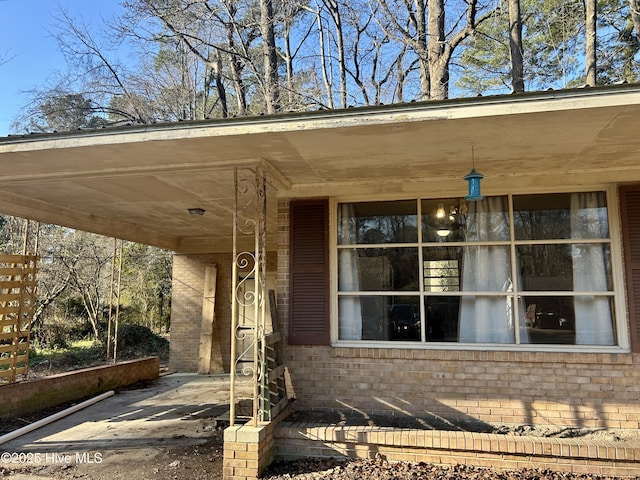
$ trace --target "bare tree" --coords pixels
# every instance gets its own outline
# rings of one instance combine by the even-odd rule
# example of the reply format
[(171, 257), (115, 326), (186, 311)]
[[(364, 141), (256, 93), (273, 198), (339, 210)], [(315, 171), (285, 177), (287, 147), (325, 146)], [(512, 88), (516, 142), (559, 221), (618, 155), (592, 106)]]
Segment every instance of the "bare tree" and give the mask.
[(630, 13), (636, 36), (640, 37), (640, 0), (629, 0)]
[[(48, 224), (41, 224), (36, 237), (32, 221), (27, 246), (28, 252), (34, 252), (37, 236), (38, 246), (37, 302), (30, 327), (41, 333), (43, 326), (53, 324), (71, 325), (79, 320), (89, 325), (91, 334), (96, 340), (100, 336), (104, 313), (109, 301), (111, 270), (113, 251), (113, 239), (97, 235)], [(128, 320), (152, 327), (168, 321), (164, 309), (170, 297), (171, 253), (157, 248), (126, 242), (122, 255), (125, 266), (122, 285), (122, 294), (119, 298), (121, 305), (126, 306), (129, 313)], [(0, 216), (0, 251), (13, 254), (22, 252), (24, 247), (26, 220), (10, 216)], [(79, 306), (70, 311), (68, 305)]]
[[(139, 99), (138, 95), (129, 87), (126, 71), (116, 59), (110, 57), (110, 49), (104, 44), (99, 42), (82, 19), (71, 17), (67, 11), (61, 9), (56, 18), (58, 25), (58, 31), (53, 33), (62, 51), (70, 65), (76, 67), (75, 74), (83, 76), (85, 89), (84, 94), (94, 96), (94, 101), (100, 97), (104, 102), (97, 101), (100, 110), (117, 118), (122, 118), (133, 123), (148, 123), (152, 120), (150, 112)], [(113, 95), (120, 97), (119, 107), (113, 107), (109, 101)], [(71, 78), (67, 77), (62, 82), (69, 82)]]
[(585, 10), (585, 34), (586, 46), (585, 51), (586, 63), (586, 84), (592, 86), (596, 86), (596, 59), (597, 55), (596, 51), (597, 31), (596, 27), (597, 17), (597, 0), (584, 0)]
[[(236, 51), (236, 44), (235, 35), (238, 31), (238, 27), (235, 18), (237, 11), (233, 1), (226, 0), (221, 2), (225, 9), (228, 16), (229, 21), (223, 21), (219, 16), (218, 18), (223, 25), (226, 36), (228, 52), (226, 56), (228, 57), (231, 80), (234, 88), (236, 98), (237, 110), (237, 115), (244, 116), (247, 112), (247, 93), (245, 83), (243, 79), (243, 72), (244, 68), (242, 60), (243, 57), (232, 53)], [(222, 62), (223, 52), (217, 52), (219, 63), (215, 65), (222, 70)], [(222, 72), (220, 70), (219, 77), (222, 81)], [(250, 34), (248, 38), (253, 38), (254, 34)]]
[(265, 106), (267, 113), (272, 114), (280, 110), (279, 87), (279, 79), (277, 62), (274, 19), (273, 6), (272, 0), (260, 0), (260, 28), (262, 36), (262, 44), (264, 60), (264, 88)]
[(525, 88), (524, 81), (524, 69), (522, 31), (522, 19), (520, 7), (520, 0), (508, 0), (509, 26), (509, 40), (510, 50), (512, 91), (516, 93), (524, 92)]
[(403, 100), (404, 84), (411, 72), (415, 70), (415, 63), (410, 61), (405, 63), (407, 48), (406, 43), (395, 41), (388, 32), (394, 31), (393, 19), (378, 5), (367, 0), (342, 1), (338, 0), (315, 1), (314, 7), (306, 6), (306, 11), (313, 16), (315, 27), (314, 31), (316, 48), (312, 57), (317, 59), (316, 67), (319, 90), (323, 90), (322, 100), (327, 108), (339, 107), (343, 108), (353, 105), (368, 105)]
[[(388, 32), (399, 41), (405, 42), (418, 58), (420, 73), (421, 97), (425, 99), (446, 99), (449, 95), (450, 63), (454, 53), (464, 40), (474, 34), (479, 23), (490, 17), (491, 11), (485, 13), (477, 19), (478, 0), (470, 0), (459, 4), (457, 9), (446, 7), (444, 0), (419, 0), (398, 2), (398, 0), (377, 0), (388, 18), (393, 18), (394, 33)], [(401, 23), (401, 18), (409, 18), (406, 26)]]
[[(281, 2), (279, 12), (280, 18), (278, 23), (282, 26), (282, 41), (284, 48), (277, 52), (284, 62), (286, 71), (285, 76), (285, 83), (282, 88), (286, 91), (286, 104), (282, 105), (284, 110), (297, 110), (308, 107), (310, 96), (302, 82), (303, 75), (298, 75), (298, 69), (302, 67), (297, 60), (300, 53), (309, 39), (316, 25), (315, 15), (311, 15), (306, 0)], [(317, 103), (318, 98), (314, 98), (312, 103)], [(281, 97), (281, 102), (285, 101)]]
[[(149, 21), (155, 20), (160, 21), (162, 28), (158, 31), (152, 31), (139, 38), (150, 45), (169, 43), (180, 45), (185, 48), (177, 50), (186, 58), (190, 55), (204, 66), (205, 72), (200, 78), (204, 80), (201, 85), (195, 85), (186, 91), (199, 91), (206, 95), (210, 87), (214, 87), (217, 94), (217, 100), (220, 110), (220, 116), (225, 117), (229, 114), (227, 91), (224, 82), (223, 59), (227, 55), (236, 55), (229, 46), (225, 45), (222, 36), (214, 32), (215, 20), (220, 20), (224, 10), (224, 5), (214, 10), (205, 2), (185, 6), (177, 4), (148, 0), (132, 0), (124, 3), (128, 13), (119, 23), (119, 28), (123, 35), (133, 38), (137, 37), (141, 28), (139, 24), (139, 16), (145, 17)], [(209, 106), (205, 105), (202, 111), (204, 115), (194, 118), (203, 118), (211, 113)], [(193, 81), (193, 74), (185, 77)], [(241, 108), (244, 112), (244, 104)]]
[(337, 50), (337, 63), (339, 72), (340, 84), (339, 82), (340, 105), (343, 109), (347, 107), (347, 80), (346, 69), (344, 33), (339, 1), (333, 0), (323, 0), (323, 4), (328, 10), (332, 20), (333, 20), (335, 31), (335, 42)]
[(5, 64), (9, 62), (14, 57), (8, 54), (0, 54), (0, 66)]
[[(381, 7), (386, 19), (389, 19), (389, 23), (380, 24), (393, 39), (407, 45), (417, 56), (420, 75), (420, 99), (428, 99), (431, 91), (431, 74), (429, 60), (427, 13), (427, 0), (416, 0), (412, 3), (408, 1), (399, 6), (395, 0), (376, 0)], [(406, 22), (402, 22), (401, 18), (407, 18)], [(406, 9), (406, 15), (400, 8)]]

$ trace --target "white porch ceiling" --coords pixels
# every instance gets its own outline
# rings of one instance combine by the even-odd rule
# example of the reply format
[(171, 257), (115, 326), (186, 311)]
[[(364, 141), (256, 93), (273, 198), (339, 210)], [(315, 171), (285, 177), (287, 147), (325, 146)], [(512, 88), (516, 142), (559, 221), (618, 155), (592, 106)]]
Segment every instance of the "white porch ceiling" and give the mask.
[[(338, 195), (386, 195), (463, 196), (467, 185), (461, 178), (470, 170), (472, 144), (475, 152), (476, 168), (484, 174), (483, 192), (490, 193), (602, 183), (640, 181), (640, 86), (618, 86), (567, 91), (445, 101), (263, 117), (142, 126), (58, 134), (0, 138), (0, 212), (154, 245), (183, 252), (230, 251), (231, 224), (233, 207), (233, 166), (246, 170), (262, 164), (271, 174), (270, 215), (275, 216), (275, 196), (293, 198)], [(196, 207), (207, 210), (203, 216), (189, 216), (186, 209)], [(272, 235), (276, 231), (273, 216), (269, 224)]]

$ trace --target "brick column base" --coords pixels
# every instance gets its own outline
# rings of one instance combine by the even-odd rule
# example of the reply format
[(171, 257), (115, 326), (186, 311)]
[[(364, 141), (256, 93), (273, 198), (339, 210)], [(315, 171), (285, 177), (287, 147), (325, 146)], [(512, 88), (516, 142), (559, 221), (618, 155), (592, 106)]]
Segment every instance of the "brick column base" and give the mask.
[(243, 480), (256, 479), (259, 475), (273, 460), (275, 452), (275, 442), (273, 434), (275, 423), (260, 422), (256, 427), (248, 425), (239, 425), (228, 427), (224, 432), (223, 480)]

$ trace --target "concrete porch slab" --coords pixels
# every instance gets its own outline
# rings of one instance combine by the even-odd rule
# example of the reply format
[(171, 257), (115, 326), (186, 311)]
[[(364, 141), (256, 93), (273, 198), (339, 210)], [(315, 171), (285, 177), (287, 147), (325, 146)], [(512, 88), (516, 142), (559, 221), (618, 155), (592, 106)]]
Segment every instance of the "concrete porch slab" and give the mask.
[[(213, 418), (228, 419), (229, 403), (229, 376), (225, 375), (170, 374), (161, 377), (145, 388), (120, 391), (113, 396), (62, 419), (3, 444), (0, 449), (6, 451), (52, 452), (101, 450), (117, 448), (135, 448), (142, 442), (147, 446), (190, 442), (199, 443), (206, 439), (208, 431), (216, 427)], [(238, 398), (249, 399), (251, 395), (251, 383), (241, 379), (236, 388)]]

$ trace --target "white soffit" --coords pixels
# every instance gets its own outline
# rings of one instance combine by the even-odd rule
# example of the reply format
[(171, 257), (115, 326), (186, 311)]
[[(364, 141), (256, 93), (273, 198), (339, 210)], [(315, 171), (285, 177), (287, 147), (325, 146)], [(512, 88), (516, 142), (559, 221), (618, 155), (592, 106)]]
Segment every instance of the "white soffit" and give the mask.
[[(464, 195), (465, 182), (460, 178), (470, 170), (472, 144), (478, 169), (484, 174), (483, 189), (486, 193), (535, 185), (549, 187), (592, 182), (640, 181), (640, 137), (637, 133), (637, 120), (640, 116), (640, 86), (618, 86), (601, 88), (431, 102), (260, 117), (128, 127), (68, 133), (0, 138), (0, 212), (32, 218), (181, 251), (228, 250), (233, 206), (233, 166), (245, 170), (262, 164), (270, 172), (274, 188), (270, 190), (270, 198), (355, 194), (370, 195), (424, 192), (427, 185), (429, 195)], [(206, 209), (204, 217), (190, 218), (185, 210), (194, 207)]]

